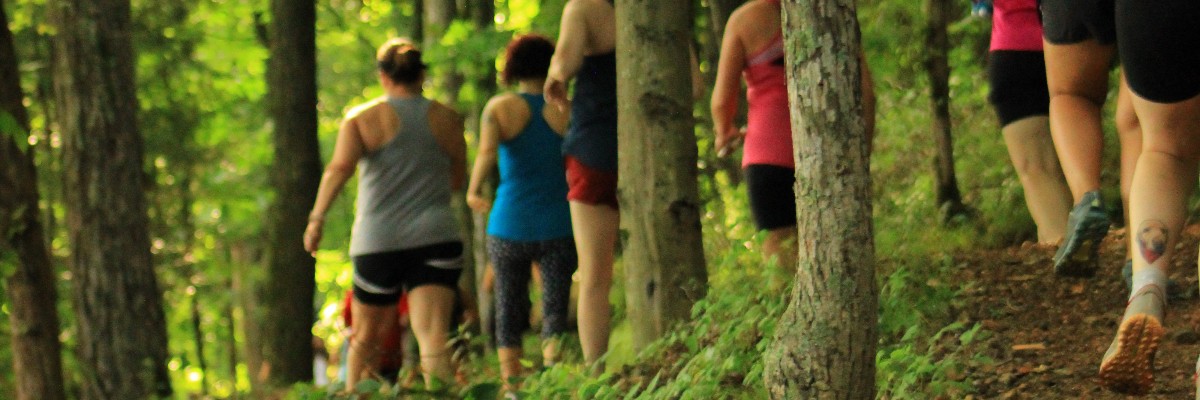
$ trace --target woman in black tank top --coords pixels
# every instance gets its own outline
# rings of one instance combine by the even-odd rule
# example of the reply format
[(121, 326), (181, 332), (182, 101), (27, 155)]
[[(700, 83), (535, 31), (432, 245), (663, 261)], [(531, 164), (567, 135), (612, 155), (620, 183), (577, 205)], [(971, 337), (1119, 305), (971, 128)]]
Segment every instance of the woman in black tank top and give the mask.
[(543, 91), (548, 104), (561, 106), (566, 103), (567, 87), (572, 78), (578, 78), (572, 112), (572, 126), (564, 143), (564, 153), (567, 157), (568, 195), (578, 256), (580, 295), (578, 307), (578, 325), (581, 344), (586, 362), (594, 363), (607, 352), (611, 309), (608, 298), (612, 282), (612, 271), (619, 216), (616, 206), (616, 78), (614, 48), (615, 34), (615, 18), (612, 0), (572, 0), (564, 8), (561, 33)]

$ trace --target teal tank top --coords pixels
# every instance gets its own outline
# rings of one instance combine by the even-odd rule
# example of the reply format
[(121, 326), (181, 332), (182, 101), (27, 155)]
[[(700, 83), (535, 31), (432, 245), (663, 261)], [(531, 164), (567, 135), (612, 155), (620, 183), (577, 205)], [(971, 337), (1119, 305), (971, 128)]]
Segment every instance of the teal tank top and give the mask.
[(500, 174), (500, 181), (489, 218), (487, 233), (501, 239), (516, 241), (536, 241), (556, 239), (572, 236), (569, 206), (567, 200), (568, 187), (566, 182), (564, 160), (560, 150), (564, 140), (552, 130), (542, 115), (545, 99), (540, 95), (520, 93), (530, 108), (530, 119), (528, 125), (512, 139), (500, 143), (498, 151), (498, 166)]

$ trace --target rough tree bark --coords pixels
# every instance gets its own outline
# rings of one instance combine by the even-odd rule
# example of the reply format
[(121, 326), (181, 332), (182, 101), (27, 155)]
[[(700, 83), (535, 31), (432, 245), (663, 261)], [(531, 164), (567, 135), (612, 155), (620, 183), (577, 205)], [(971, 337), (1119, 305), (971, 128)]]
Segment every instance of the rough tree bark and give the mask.
[(77, 353), (81, 364), (84, 399), (134, 399), (170, 395), (171, 389), (166, 365), (167, 341), (162, 301), (150, 252), (143, 163), (143, 144), (136, 122), (137, 111), (129, 0), (62, 0), (49, 5), (51, 18), (57, 30), (53, 62), (58, 122), (64, 141), (65, 200), (72, 253), (70, 258), (77, 328)]
[(39, 217), (37, 177), (32, 150), (22, 148), (29, 129), (27, 113), (24, 107), (16, 54), (5, 11), (4, 1), (0, 0), (0, 276), (4, 277), (10, 312), (10, 318), (13, 376), (17, 400), (56, 400), (65, 399), (60, 343), (58, 339), (59, 327), (54, 271), (44, 239), (45, 234)]
[(935, 158), (936, 184), (936, 201), (945, 222), (952, 217), (965, 212), (955, 175), (951, 120), (949, 108), (949, 77), (950, 69), (947, 57), (949, 46), (947, 31), (947, 24), (950, 18), (951, 0), (926, 0), (926, 13), (929, 19), (926, 29), (926, 47), (927, 51), (925, 63), (931, 86), (931, 104), (934, 115), (933, 127), (938, 152)]
[(669, 2), (646, 0), (619, 0), (616, 5), (617, 33), (618, 113), (620, 122), (618, 131), (621, 219), (628, 232), (623, 259), (627, 281), (626, 295), (635, 346), (641, 348), (664, 333), (674, 324), (688, 319), (693, 302), (705, 296), (707, 277), (701, 237), (697, 181), (697, 149), (693, 126), (689, 52), (689, 42), (677, 39), (692, 35), (692, 2)]
[(860, 39), (854, 0), (788, 0), (783, 3), (783, 17), (794, 150), (797, 171), (798, 267), (788, 307), (780, 320), (774, 340), (765, 353), (764, 379), (772, 399), (874, 399), (877, 293), (875, 282), (868, 144), (862, 112), (862, 97), (859, 59)]
[(315, 260), (303, 249), (301, 238), (306, 227), (309, 208), (315, 199), (321, 171), (317, 132), (317, 105), (315, 27), (315, 2), (271, 0), (270, 57), (268, 63), (268, 100), (275, 131), (273, 136), (275, 157), (271, 180), (275, 193), (270, 216), (267, 276), (261, 290), (264, 323), (260, 325), (266, 383), (270, 385), (284, 385), (311, 380), (313, 355), (311, 329), (314, 312), (313, 305)]

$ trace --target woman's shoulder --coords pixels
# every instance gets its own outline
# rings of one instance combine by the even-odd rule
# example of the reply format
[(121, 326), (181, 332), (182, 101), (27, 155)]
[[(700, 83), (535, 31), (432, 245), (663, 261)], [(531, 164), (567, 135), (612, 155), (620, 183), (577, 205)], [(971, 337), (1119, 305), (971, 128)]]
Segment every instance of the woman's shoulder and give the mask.
[(486, 109), (496, 113), (507, 113), (518, 107), (523, 108), (526, 106), (526, 102), (520, 94), (513, 92), (506, 92), (495, 95), (490, 99), (484, 109)]
[(750, 24), (753, 25), (759, 24), (764, 18), (778, 18), (778, 11), (776, 11), (776, 5), (766, 0), (753, 0), (745, 3), (738, 7), (730, 14), (729, 21), (730, 25)]
[(352, 106), (346, 113), (345, 120), (352, 120), (364, 116), (373, 115), (380, 112), (389, 110), (390, 105), (388, 103), (386, 97), (381, 96), (370, 100), (366, 102)]

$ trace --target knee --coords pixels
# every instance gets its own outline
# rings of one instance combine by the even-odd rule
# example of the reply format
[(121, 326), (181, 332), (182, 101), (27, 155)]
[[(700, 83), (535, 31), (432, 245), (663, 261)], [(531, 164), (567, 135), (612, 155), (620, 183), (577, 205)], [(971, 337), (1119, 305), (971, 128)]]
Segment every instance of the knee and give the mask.
[(1023, 178), (1037, 180), (1061, 174), (1057, 160), (1054, 156), (1044, 157), (1026, 154), (1021, 154), (1012, 158), (1014, 170)]
[(1087, 87), (1087, 85), (1075, 84), (1060, 84), (1049, 88), (1050, 98), (1052, 102), (1072, 101), (1082, 101), (1092, 106), (1098, 107), (1102, 107), (1106, 101), (1107, 93), (1107, 87), (1102, 89)]
[(1141, 155), (1144, 156), (1152, 154), (1156, 154), (1177, 160), (1194, 169), (1200, 162), (1200, 150), (1191, 146), (1148, 147), (1144, 148)]
[(1139, 131), (1140, 127), (1140, 122), (1131, 105), (1127, 107), (1119, 107), (1114, 118), (1116, 128), (1119, 134), (1131, 134)]

